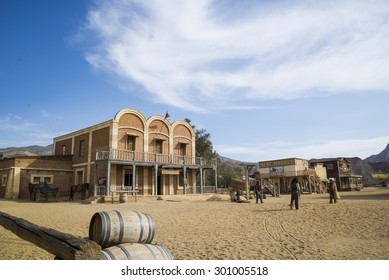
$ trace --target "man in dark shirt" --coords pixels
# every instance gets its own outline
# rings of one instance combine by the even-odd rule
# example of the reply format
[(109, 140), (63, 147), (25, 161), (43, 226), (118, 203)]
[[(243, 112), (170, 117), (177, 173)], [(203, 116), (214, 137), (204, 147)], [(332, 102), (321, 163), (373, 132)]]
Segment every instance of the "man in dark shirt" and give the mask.
[(256, 204), (258, 204), (258, 200), (260, 200), (262, 204), (263, 203), (263, 199), (262, 195), (263, 197), (262, 187), (259, 183), (259, 181), (257, 181), (255, 186), (254, 191), (256, 199)]
[(297, 178), (294, 178), (291, 183), (291, 196), (290, 209), (293, 209), (293, 202), (295, 203), (295, 207), (297, 211), (299, 207), (299, 184), (297, 180)]

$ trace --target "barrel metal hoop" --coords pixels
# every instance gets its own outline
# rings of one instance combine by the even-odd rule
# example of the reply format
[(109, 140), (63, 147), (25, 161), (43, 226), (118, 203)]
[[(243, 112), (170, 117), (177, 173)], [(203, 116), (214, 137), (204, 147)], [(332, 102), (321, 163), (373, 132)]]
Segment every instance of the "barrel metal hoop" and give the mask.
[(140, 231), (138, 242), (138, 243), (142, 243), (143, 236), (144, 230), (144, 225), (142, 219), (142, 217), (140, 213), (136, 211), (134, 211), (138, 216), (139, 217)]
[(146, 247), (150, 252), (152, 255), (154, 260), (157, 260), (158, 259), (153, 249), (154, 248), (151, 248), (149, 244), (144, 244), (145, 247), (146, 245)]
[[(101, 212), (102, 218), (102, 231), (103, 233), (106, 232), (106, 235), (104, 240), (102, 240), (101, 245), (103, 248), (107, 246), (109, 242), (110, 238), (111, 228), (111, 224), (110, 217), (108, 213), (109, 212), (103, 211)], [(105, 226), (106, 224), (106, 228)]]
[(108, 254), (111, 260), (116, 260), (116, 256), (111, 252), (112, 251), (108, 249), (104, 249), (104, 252)]
[(158, 245), (155, 245), (155, 246), (161, 253), (164, 257), (165, 260), (173, 260), (172, 254), (170, 252), (166, 247)]
[(121, 245), (117, 245), (116, 247), (117, 247), (126, 255), (127, 259), (127, 260), (131, 260), (133, 259), (129, 251), (130, 250), (128, 250)]
[(107, 257), (107, 252), (103, 250), (102, 252), (101, 250), (100, 256), (100, 260), (109, 260), (108, 255)]
[(151, 243), (154, 237), (155, 231), (155, 225), (153, 220), (150, 215), (149, 215), (145, 213), (144, 215), (145, 215), (148, 221), (149, 229), (148, 236), (146, 242), (147, 243)]
[(114, 210), (114, 213), (115, 211), (117, 215), (119, 220), (119, 226), (120, 224), (119, 230), (120, 228), (119, 232), (118, 243), (122, 243), (123, 242), (124, 230), (124, 220), (121, 212), (117, 210)]

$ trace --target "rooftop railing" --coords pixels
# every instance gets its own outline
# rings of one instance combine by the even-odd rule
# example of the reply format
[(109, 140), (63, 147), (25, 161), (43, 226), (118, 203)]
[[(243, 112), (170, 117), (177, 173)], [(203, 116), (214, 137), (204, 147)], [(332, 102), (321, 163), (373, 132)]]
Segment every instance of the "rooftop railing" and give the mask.
[(96, 160), (103, 160), (126, 161), (148, 163), (168, 164), (177, 165), (186, 165), (206, 167), (216, 167), (217, 159), (205, 159), (201, 157), (192, 157), (179, 155), (167, 154), (162, 154), (146, 152), (142, 152), (110, 148), (102, 149), (96, 151)]

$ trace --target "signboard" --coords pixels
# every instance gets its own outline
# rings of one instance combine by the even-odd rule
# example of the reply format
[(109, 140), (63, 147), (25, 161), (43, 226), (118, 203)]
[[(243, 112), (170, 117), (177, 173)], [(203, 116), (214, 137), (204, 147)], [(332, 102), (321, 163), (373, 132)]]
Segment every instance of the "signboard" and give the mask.
[(291, 165), (295, 165), (296, 163), (296, 159), (294, 158), (291, 158), (289, 159), (276, 160), (272, 161), (259, 162), (259, 168), (275, 167)]
[(161, 173), (164, 175), (179, 175), (180, 171), (178, 170), (164, 169), (163, 168)]
[(270, 170), (270, 176), (283, 176), (284, 174), (284, 167), (280, 167), (281, 166), (277, 167), (271, 167)]

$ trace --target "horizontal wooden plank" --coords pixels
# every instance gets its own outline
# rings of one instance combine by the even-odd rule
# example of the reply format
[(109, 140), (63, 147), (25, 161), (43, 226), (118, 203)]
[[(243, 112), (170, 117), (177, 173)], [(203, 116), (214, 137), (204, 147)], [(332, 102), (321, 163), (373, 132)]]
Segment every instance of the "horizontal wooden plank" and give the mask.
[(54, 229), (39, 226), (21, 218), (15, 217), (3, 212), (0, 212), (0, 225), (9, 230), (21, 238), (32, 243), (54, 255), (57, 259), (70, 260), (98, 260), (101, 252), (101, 247), (95, 242), (81, 237), (77, 237), (70, 234), (60, 232)]

